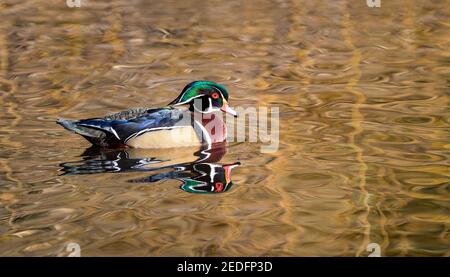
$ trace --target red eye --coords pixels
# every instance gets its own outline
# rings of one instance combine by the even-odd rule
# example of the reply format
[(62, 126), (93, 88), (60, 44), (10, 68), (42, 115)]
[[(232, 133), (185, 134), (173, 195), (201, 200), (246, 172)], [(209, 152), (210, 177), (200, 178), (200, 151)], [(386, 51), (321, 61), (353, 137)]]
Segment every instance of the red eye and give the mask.
[(214, 99), (218, 99), (219, 98), (219, 94), (216, 92), (215, 92), (210, 96)]
[(223, 189), (223, 184), (219, 182), (215, 184), (215, 191), (217, 192), (221, 192)]

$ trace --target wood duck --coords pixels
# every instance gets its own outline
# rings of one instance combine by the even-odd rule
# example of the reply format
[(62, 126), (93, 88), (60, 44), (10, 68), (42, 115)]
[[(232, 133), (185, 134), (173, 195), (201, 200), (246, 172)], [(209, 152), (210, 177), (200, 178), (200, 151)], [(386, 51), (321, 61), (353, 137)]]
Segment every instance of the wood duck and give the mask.
[(108, 149), (93, 147), (83, 153), (83, 160), (74, 162), (68, 162), (60, 164), (64, 175), (130, 172), (155, 172), (152, 174), (142, 178), (127, 180), (131, 183), (154, 183), (160, 181), (172, 179), (177, 180), (181, 182), (180, 188), (186, 192), (200, 194), (222, 193), (230, 190), (233, 185), (231, 178), (231, 170), (239, 165), (239, 162), (228, 164), (220, 164), (218, 163), (225, 154), (227, 150), (223, 142), (211, 149), (198, 151), (193, 154), (190, 148), (177, 149), (158, 152), (150, 149), (135, 149), (131, 148), (123, 149)]
[(68, 120), (60, 119), (56, 122), (66, 129), (82, 136), (94, 145), (106, 148), (123, 147), (143, 148), (150, 149), (189, 146), (210, 145), (226, 141), (226, 126), (222, 119), (222, 115), (215, 112), (223, 112), (228, 113), (236, 117), (237, 113), (228, 105), (228, 92), (224, 86), (210, 81), (195, 81), (185, 86), (179, 96), (165, 107), (159, 108), (141, 108), (124, 111), (101, 118), (94, 118), (79, 120)]

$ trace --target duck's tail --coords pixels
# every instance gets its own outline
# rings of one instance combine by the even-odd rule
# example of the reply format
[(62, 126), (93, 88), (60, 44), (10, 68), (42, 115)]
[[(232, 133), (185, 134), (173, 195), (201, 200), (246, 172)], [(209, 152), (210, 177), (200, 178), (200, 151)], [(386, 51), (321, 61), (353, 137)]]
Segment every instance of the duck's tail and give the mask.
[(87, 136), (91, 135), (89, 131), (85, 128), (77, 125), (77, 121), (71, 120), (59, 119), (55, 122), (58, 124), (62, 126), (66, 129), (75, 133), (79, 134), (83, 136)]
[(100, 129), (98, 129), (87, 126), (79, 125), (80, 121), (72, 120), (59, 119), (55, 122), (62, 126), (66, 129), (82, 136), (94, 145), (103, 147), (107, 147), (116, 142), (111, 140), (111, 135)]

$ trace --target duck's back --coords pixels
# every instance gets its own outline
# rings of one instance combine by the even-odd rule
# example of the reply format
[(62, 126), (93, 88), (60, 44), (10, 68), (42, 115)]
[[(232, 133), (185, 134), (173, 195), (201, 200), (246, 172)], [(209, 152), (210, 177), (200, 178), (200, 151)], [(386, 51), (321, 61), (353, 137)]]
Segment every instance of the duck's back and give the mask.
[(131, 109), (106, 116), (102, 118), (92, 118), (74, 121), (61, 119), (56, 122), (69, 130), (82, 136), (95, 145), (106, 147), (116, 147), (121, 145), (125, 146), (130, 139), (137, 137), (147, 132), (161, 128), (170, 128), (177, 125), (183, 118), (184, 110), (168, 107), (155, 109), (143, 108)]

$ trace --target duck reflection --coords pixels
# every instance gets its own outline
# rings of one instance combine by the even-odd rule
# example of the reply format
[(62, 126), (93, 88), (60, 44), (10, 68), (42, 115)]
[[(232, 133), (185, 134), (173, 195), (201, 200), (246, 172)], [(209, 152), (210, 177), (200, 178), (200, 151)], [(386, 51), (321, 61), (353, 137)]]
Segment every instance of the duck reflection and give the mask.
[(199, 194), (218, 193), (229, 191), (233, 184), (231, 180), (231, 170), (241, 164), (239, 162), (228, 164), (220, 164), (218, 163), (226, 153), (226, 148), (224, 144), (210, 149), (206, 149), (194, 151), (188, 148), (180, 149), (151, 150), (147, 149), (135, 149), (131, 148), (121, 149), (105, 149), (94, 147), (88, 149), (81, 155), (82, 161), (68, 162), (60, 164), (63, 175), (90, 174), (128, 172), (155, 172), (154, 174), (141, 178), (128, 180), (128, 182), (135, 183), (152, 183), (169, 179), (178, 180), (182, 183), (180, 188), (186, 192)]

